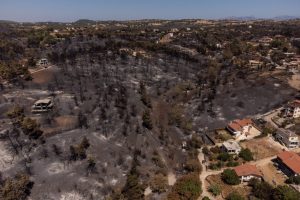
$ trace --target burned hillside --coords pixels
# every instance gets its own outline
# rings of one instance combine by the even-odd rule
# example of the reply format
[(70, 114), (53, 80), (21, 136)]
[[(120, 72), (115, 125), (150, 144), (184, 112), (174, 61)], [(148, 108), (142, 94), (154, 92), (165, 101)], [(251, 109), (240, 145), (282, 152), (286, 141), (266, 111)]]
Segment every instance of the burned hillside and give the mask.
[[(2, 165), (0, 169), (3, 175), (2, 188), (9, 177), (18, 182), (20, 174), (29, 178), (32, 184), (25, 181), (31, 199), (105, 199), (109, 197), (116, 199), (127, 198), (131, 195), (136, 195), (136, 199), (144, 199), (144, 192), (149, 186), (152, 190), (152, 199), (162, 199), (173, 193), (172, 185), (183, 176), (199, 172), (200, 168), (197, 157), (197, 150), (207, 142), (206, 134), (213, 129), (223, 127), (230, 121), (235, 119), (263, 113), (284, 103), (298, 95), (298, 91), (289, 86), (287, 79), (292, 75), (288, 68), (280, 71), (276, 69), (286, 55), (281, 52), (299, 52), (299, 45), (289, 45), (292, 38), (300, 37), (299, 21), (275, 22), (271, 21), (251, 22), (253, 28), (249, 29), (247, 22), (214, 21), (205, 25), (193, 20), (181, 21), (159, 21), (159, 27), (150, 21), (132, 22), (109, 22), (62, 24), (4, 24), (5, 28), (0, 34), (3, 39), (0, 44), (1, 95), (0, 99), (1, 161)], [(36, 101), (50, 99), (53, 107), (42, 112), (31, 112)], [(275, 44), (276, 50), (258, 43), (261, 37), (274, 37), (278, 34), (282, 35)], [(263, 64), (257, 66), (250, 66), (248, 61), (257, 59)], [(39, 65), (38, 60), (44, 58), (49, 61), (49, 65)], [(157, 182), (161, 182), (160, 188), (156, 188)]]

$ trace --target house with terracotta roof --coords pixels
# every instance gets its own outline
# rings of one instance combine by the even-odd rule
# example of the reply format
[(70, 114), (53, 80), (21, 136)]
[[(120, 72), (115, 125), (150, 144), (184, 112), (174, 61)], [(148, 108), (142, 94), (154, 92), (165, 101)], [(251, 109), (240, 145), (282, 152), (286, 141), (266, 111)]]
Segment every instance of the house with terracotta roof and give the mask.
[(248, 164), (244, 164), (239, 166), (238, 166), (234, 168), (233, 169), (239, 177), (242, 183), (243, 182), (247, 182), (254, 178), (261, 180), (263, 179), (263, 175), (261, 171), (254, 165)]
[(235, 120), (229, 123), (226, 128), (230, 133), (236, 137), (238, 137), (242, 135), (246, 137), (250, 136), (252, 132), (259, 133), (261, 132), (256, 128), (256, 127), (252, 119), (244, 119), (240, 120)]
[(278, 155), (277, 154), (276, 164), (281, 171), (288, 176), (299, 176), (300, 174), (300, 157), (297, 153), (290, 151), (283, 151), (283, 152)]
[(284, 109), (284, 116), (286, 117), (299, 118), (300, 116), (300, 100), (295, 100), (291, 102), (286, 105)]

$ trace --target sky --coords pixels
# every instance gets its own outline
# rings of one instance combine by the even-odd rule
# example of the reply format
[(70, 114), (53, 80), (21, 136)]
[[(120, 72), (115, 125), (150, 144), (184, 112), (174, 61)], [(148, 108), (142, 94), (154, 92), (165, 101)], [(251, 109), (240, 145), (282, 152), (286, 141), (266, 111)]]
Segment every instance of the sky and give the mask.
[(35, 22), (50, 21), (71, 22), (80, 19), (105, 20), (121, 20), (144, 19), (193, 19), (197, 18), (206, 19), (220, 19), (228, 17), (234, 17), (251, 16), (261, 18), (271, 18), (284, 15), (295, 16), (300, 16), (300, 0), (0, 0), (0, 20), (10, 20), (22, 22)]

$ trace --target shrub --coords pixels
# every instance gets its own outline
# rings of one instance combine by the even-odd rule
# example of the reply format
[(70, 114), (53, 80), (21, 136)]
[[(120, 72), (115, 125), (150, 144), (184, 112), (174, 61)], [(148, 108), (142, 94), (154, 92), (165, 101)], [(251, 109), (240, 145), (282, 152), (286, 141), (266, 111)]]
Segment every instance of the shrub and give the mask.
[(189, 160), (188, 160), (186, 165), (185, 168), (188, 172), (199, 172), (197, 173), (201, 172), (202, 168), (201, 170), (201, 166), (198, 160), (196, 159), (191, 159)]
[(211, 185), (208, 190), (210, 192), (214, 195), (212, 196), (217, 196), (221, 194), (222, 189), (221, 189), (220, 185), (216, 184), (212, 185)]
[(17, 175), (14, 179), (8, 178), (8, 179), (4, 181), (3, 185), (1, 185), (0, 192), (1, 200), (25, 200), (30, 195), (30, 191), (34, 183), (29, 180), (29, 176), (22, 174), (19, 175)]
[(157, 174), (150, 183), (150, 186), (153, 192), (156, 193), (161, 193), (165, 192), (168, 186), (167, 182), (167, 178), (162, 174)]
[(238, 176), (234, 170), (230, 169), (225, 169), (222, 174), (221, 177), (224, 182), (230, 185), (236, 185), (240, 184), (240, 180)]
[(34, 120), (30, 118), (24, 118), (22, 122), (21, 123), (21, 129), (23, 130), (24, 134), (29, 136), (29, 138), (36, 139), (37, 139), (41, 136), (43, 132), (39, 129), (39, 125), (37, 124), (36, 120)]
[(24, 118), (24, 109), (17, 105), (18, 106), (16, 106), (7, 112), (6, 115), (11, 119), (17, 118), (22, 119)]
[(220, 148), (216, 146), (211, 148), (210, 147), (210, 151), (213, 153), (217, 154), (221, 152)]
[(300, 176), (291, 176), (293, 177), (288, 177), (290, 178), (286, 180), (286, 183), (289, 184), (293, 184), (300, 185)]
[(210, 153), (208, 148), (205, 146), (202, 150), (203, 154), (208, 155), (210, 154), (208, 153)]
[(202, 191), (201, 188), (201, 184), (197, 173), (193, 173), (186, 175), (179, 179), (173, 187), (171, 193), (169, 194), (167, 199), (169, 200), (178, 199), (182, 199), (197, 200), (200, 195)]
[(239, 165), (239, 163), (234, 161), (230, 161), (225, 165), (228, 167), (235, 167)]

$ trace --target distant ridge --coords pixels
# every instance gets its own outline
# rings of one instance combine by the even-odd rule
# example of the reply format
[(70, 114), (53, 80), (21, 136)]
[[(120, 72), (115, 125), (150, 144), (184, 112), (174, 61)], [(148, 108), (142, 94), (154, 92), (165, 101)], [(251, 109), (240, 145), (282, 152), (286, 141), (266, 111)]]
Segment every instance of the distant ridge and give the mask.
[(278, 16), (271, 18), (258, 18), (254, 16), (239, 16), (241, 17), (231, 16), (217, 19), (203, 18), (180, 19), (145, 19), (125, 20), (100, 20), (80, 19), (79, 20), (72, 22), (53, 22), (49, 21), (31, 22), (21, 22), (9, 20), (1, 20), (0, 18), (0, 24), (16, 24), (20, 23), (25, 24), (68, 24), (68, 23), (76, 25), (94, 25), (101, 22), (145, 22), (166, 21), (181, 21), (206, 20), (211, 20), (215, 21), (222, 20), (230, 20), (245, 21), (266, 20), (286, 21), (291, 20), (300, 20), (300, 14), (299, 16), (281, 15), (283, 16)]
[(80, 19), (76, 21), (73, 23), (75, 24), (81, 25), (86, 24), (96, 24), (97, 22), (93, 20), (85, 19)]
[(287, 20), (300, 19), (300, 16), (294, 16), (284, 15), (282, 16), (278, 16), (272, 19), (277, 20)]
[(291, 20), (300, 19), (300, 16), (296, 16), (282, 15), (283, 16), (278, 16), (271, 18), (257, 18), (253, 16), (247, 16), (237, 17), (233, 16), (224, 18), (220, 20), (231, 20), (246, 21), (263, 20), (276, 20), (280, 21)]

